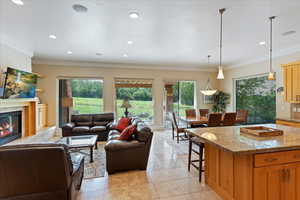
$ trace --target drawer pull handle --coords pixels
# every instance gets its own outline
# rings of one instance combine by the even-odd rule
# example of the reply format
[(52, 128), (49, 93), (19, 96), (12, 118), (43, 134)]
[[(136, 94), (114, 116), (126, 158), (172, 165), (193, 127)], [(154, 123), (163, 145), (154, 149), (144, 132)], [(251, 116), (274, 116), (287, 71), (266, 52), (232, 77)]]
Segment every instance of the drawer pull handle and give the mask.
[(295, 160), (296, 159), (300, 159), (300, 154), (296, 154), (298, 155), (294, 155)]
[(279, 160), (276, 158), (267, 158), (263, 160), (266, 162), (273, 162)]

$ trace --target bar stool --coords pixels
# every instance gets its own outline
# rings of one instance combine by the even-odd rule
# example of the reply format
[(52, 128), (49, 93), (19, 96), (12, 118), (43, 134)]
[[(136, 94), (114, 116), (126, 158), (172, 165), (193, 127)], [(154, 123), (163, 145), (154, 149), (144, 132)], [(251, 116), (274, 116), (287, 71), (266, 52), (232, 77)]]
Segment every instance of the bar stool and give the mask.
[[(196, 168), (199, 172), (199, 182), (201, 182), (202, 178), (202, 172), (204, 172), (203, 168), (204, 156), (204, 143), (197, 137), (190, 137), (189, 135), (189, 146), (188, 163), (188, 171), (190, 171), (190, 167), (191, 165)], [(192, 152), (193, 152), (199, 156), (199, 159), (195, 160), (192, 160), (191, 155), (192, 157)], [(199, 151), (198, 151), (193, 148), (193, 144), (194, 145), (199, 148)], [(194, 164), (197, 162), (198, 162), (198, 165)]]

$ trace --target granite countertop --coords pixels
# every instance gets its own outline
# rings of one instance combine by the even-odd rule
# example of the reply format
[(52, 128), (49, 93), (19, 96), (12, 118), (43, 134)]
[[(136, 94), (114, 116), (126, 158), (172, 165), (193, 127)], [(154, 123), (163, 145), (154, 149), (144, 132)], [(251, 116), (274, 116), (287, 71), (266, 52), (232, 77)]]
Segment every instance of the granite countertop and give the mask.
[[(265, 124), (262, 126), (283, 130), (284, 132), (283, 136), (263, 137), (251, 136), (251, 135), (240, 133), (240, 127), (246, 127), (244, 126), (222, 127), (206, 128), (202, 128), (186, 129), (187, 132), (202, 139), (203, 141), (217, 146), (221, 148), (226, 151), (229, 151), (235, 153), (251, 153), (249, 154), (272, 152), (290, 150), (300, 149), (300, 128), (296, 128), (287, 126), (272, 124)], [(259, 126), (258, 124), (254, 126)]]
[(276, 118), (276, 120), (279, 120), (291, 122), (295, 122), (300, 123), (300, 119), (286, 118)]

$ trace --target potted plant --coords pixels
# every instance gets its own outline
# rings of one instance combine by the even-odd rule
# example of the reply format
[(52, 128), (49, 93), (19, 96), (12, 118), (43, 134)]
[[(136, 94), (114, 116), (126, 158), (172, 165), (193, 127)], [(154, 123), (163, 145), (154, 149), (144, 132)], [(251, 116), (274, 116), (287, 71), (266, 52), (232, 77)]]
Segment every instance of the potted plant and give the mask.
[(226, 107), (228, 103), (229, 105), (230, 95), (230, 94), (220, 91), (217, 92), (217, 93), (213, 95), (213, 104), (212, 111), (215, 112), (222, 112), (222, 113), (226, 112)]

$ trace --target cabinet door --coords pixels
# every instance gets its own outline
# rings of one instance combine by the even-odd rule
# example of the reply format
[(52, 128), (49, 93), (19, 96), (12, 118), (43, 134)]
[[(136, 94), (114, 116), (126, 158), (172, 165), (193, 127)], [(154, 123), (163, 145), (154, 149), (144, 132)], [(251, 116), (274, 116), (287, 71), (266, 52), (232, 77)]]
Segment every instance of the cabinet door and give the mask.
[(284, 68), (284, 82), (285, 86), (284, 84), (285, 92), (285, 100), (288, 102), (292, 102), (293, 100), (293, 81), (292, 83), (293, 75), (293, 71), (291, 66), (288, 66)]
[(300, 102), (300, 69), (299, 65), (295, 65), (294, 67), (293, 65), (292, 71), (293, 77), (292, 81), (293, 89), (293, 101), (296, 102)]
[(300, 200), (300, 194), (299, 196), (300, 188), (300, 164), (290, 164), (286, 165), (281, 165), (258, 168), (254, 168), (254, 200)]

